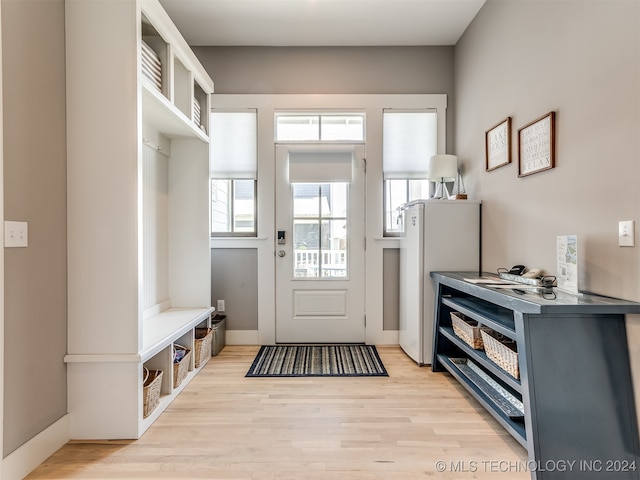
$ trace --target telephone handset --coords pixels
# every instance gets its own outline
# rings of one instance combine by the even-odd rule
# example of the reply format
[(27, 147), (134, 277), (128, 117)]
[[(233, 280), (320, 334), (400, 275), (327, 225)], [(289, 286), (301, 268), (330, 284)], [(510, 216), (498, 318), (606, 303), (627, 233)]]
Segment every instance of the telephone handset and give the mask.
[(524, 265), (514, 265), (508, 272), (509, 274), (516, 275), (522, 275), (524, 272), (526, 268)]

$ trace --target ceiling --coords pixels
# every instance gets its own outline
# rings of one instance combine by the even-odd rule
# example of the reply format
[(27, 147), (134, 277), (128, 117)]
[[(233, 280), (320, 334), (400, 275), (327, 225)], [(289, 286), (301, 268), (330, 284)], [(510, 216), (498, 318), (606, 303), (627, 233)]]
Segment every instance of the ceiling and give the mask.
[(486, 0), (159, 0), (189, 44), (193, 46), (404, 46), (455, 45)]

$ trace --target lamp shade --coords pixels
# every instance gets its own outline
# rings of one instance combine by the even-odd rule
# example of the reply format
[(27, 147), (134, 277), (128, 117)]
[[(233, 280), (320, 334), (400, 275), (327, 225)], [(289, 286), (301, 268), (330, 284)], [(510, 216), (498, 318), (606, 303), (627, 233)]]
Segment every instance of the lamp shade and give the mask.
[(450, 182), (456, 179), (458, 169), (457, 164), (457, 156), (449, 154), (439, 154), (431, 157), (428, 163), (427, 174), (427, 179), (434, 182), (443, 180), (446, 182)]

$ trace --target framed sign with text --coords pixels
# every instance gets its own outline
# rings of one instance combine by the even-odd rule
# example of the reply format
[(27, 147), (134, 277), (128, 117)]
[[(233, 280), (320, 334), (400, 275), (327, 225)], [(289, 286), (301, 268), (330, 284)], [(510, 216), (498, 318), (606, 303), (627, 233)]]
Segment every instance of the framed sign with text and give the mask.
[(490, 171), (507, 164), (511, 163), (511, 116), (507, 118), (492, 128), (485, 132), (485, 147), (486, 171)]
[(555, 112), (551, 112), (526, 125), (518, 130), (518, 151), (519, 157), (518, 172), (518, 176), (522, 177), (546, 170), (551, 169), (555, 167)]

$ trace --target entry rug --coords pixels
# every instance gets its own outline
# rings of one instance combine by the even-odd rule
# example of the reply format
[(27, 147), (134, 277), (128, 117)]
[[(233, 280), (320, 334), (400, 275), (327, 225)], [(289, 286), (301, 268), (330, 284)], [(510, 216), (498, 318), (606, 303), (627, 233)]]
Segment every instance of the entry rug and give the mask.
[(348, 377), (361, 376), (389, 376), (379, 356), (375, 346), (363, 345), (320, 345), (302, 346), (281, 345), (277, 346), (262, 346), (245, 377), (299, 377), (322, 376), (344, 376)]

